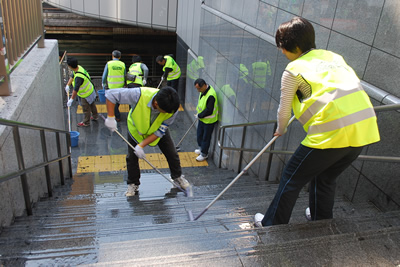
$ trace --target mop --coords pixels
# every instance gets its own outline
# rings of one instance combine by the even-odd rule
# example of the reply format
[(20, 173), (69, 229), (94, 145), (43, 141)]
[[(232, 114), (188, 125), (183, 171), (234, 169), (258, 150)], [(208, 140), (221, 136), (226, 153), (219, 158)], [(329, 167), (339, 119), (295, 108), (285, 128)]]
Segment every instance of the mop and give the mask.
[[(188, 213), (189, 219), (190, 221), (194, 221), (200, 218), (217, 200), (235, 183), (243, 174), (247, 172), (247, 171), (262, 154), (273, 144), (278, 137), (279, 136), (274, 136), (269, 142), (247, 165), (230, 183), (224, 190), (222, 190), (220, 194), (206, 206), (206, 207), (199, 215), (194, 218), (192, 211), (189, 210)], [(288, 125), (288, 127), (295, 118), (294, 116), (289, 120)]]
[[(193, 197), (193, 195), (192, 186), (190, 185), (186, 190), (182, 188), (170, 178), (168, 177), (164, 174), (150, 162), (145, 158), (142, 159), (148, 164), (157, 172), (164, 178), (168, 181), (185, 194), (185, 196), (189, 197)], [(135, 151), (135, 149), (132, 144), (128, 143), (130, 142), (124, 138), (120, 132), (116, 129), (115, 130), (115, 131), (128, 145), (129, 146)], [(100, 115), (104, 121), (106, 120), (104, 116), (101, 113)]]

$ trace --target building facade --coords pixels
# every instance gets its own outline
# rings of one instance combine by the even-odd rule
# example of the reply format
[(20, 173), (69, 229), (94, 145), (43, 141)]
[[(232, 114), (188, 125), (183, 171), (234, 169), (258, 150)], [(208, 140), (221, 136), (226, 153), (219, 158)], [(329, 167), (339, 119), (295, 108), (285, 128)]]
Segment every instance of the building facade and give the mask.
[[(220, 125), (254, 122), (276, 119), (277, 109), (279, 104), (281, 75), (289, 60), (276, 48), (274, 36), (279, 25), (295, 16), (300, 16), (309, 20), (315, 28), (317, 48), (326, 49), (341, 54), (358, 75), (374, 106), (399, 103), (400, 92), (397, 85), (400, 81), (397, 71), (400, 64), (400, 52), (397, 48), (400, 42), (400, 2), (393, 0), (384, 1), (356, 0), (232, 0), (221, 0), (205, 1), (190, 0), (178, 2), (178, 15), (177, 24), (179, 64), (186, 65), (186, 111), (194, 114), (198, 95), (193, 86), (193, 76), (190, 66), (201, 60), (204, 68), (199, 75), (216, 89), (220, 106)], [(340, 178), (338, 185), (340, 191), (353, 201), (372, 201), (385, 208), (399, 208), (400, 196), (396, 192), (400, 186), (398, 179), (397, 163), (385, 163), (369, 161), (357, 161)], [(399, 129), (399, 114), (395, 111), (378, 113), (378, 120), (382, 141), (367, 148), (362, 154), (381, 156), (399, 156), (398, 135), (394, 129)], [(294, 150), (306, 134), (299, 123), (295, 122), (289, 128), (287, 133), (276, 141), (275, 150)], [(248, 131), (245, 143), (246, 148), (261, 149), (272, 138), (273, 126), (260, 126)], [(283, 167), (289, 156), (275, 154), (269, 180), (278, 180)], [(238, 152), (229, 152), (224, 149), (222, 157), (223, 168), (234, 169), (238, 167)], [(228, 131), (224, 142), (224, 146), (241, 147), (241, 131)], [(249, 170), (260, 177), (264, 177), (266, 170), (266, 155)], [(245, 153), (241, 167), (244, 166), (254, 157), (255, 153)], [(214, 161), (220, 157), (220, 151), (214, 141)]]

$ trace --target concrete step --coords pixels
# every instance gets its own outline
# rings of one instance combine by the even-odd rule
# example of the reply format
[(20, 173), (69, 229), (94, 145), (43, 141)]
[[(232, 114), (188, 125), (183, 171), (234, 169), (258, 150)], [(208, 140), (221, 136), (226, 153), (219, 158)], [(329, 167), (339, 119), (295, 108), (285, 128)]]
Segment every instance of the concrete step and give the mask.
[[(336, 219), (317, 222), (306, 222), (303, 211), (308, 204), (308, 194), (304, 190), (300, 195), (292, 215), (291, 224), (257, 229), (253, 228), (253, 215), (257, 212), (264, 212), (275, 193), (277, 185), (262, 181), (250, 176), (245, 176), (240, 179), (197, 221), (189, 221), (188, 214), (189, 209), (196, 217), (235, 176), (230, 172), (221, 171), (215, 172), (212, 178), (207, 175), (208, 170), (203, 172), (203, 178), (194, 179), (194, 198), (186, 197), (157, 174), (147, 173), (143, 178), (138, 196), (127, 198), (123, 195), (127, 187), (124, 182), (94, 184), (90, 177), (75, 178), (75, 183), (66, 185), (68, 194), (60, 189), (56, 189), (56, 197), (36, 203), (33, 216), (17, 218), (14, 225), (5, 229), (0, 236), (0, 263), (6, 266), (22, 266), (26, 264), (33, 266), (45, 266), (57, 263), (68, 266), (97, 263), (101, 266), (130, 266), (169, 265), (188, 266), (192, 265), (231, 266), (263, 266), (267, 262), (272, 263), (264, 255), (271, 255), (271, 259), (285, 259), (283, 251), (287, 248), (295, 254), (305, 253), (309, 243), (342, 242), (360, 247), (360, 242), (353, 238), (363, 232), (362, 239), (371, 242), (377, 234), (383, 242), (398, 237), (399, 213), (381, 213), (368, 203), (353, 204), (338, 196), (335, 206), (334, 214)], [(396, 249), (391, 244), (383, 243), (391, 249)], [(297, 242), (295, 250), (292, 242)], [(322, 249), (315, 245), (313, 249)], [(86, 185), (92, 183), (92, 188)]]
[[(250, 217), (238, 217), (214, 221), (210, 220), (185, 223), (169, 223), (160, 225), (138, 226), (133, 221), (131, 225), (117, 225), (112, 228), (108, 226), (96, 225), (96, 231), (82, 231), (75, 233), (64, 233), (57, 236), (44, 234), (35, 240), (20, 240), (11, 251), (19, 258), (24, 258), (31, 263), (42, 262), (46, 259), (63, 258), (63, 262), (72, 256), (74, 262), (87, 263), (88, 257), (94, 257), (97, 253), (100, 266), (116, 266), (120, 264), (148, 265), (152, 262), (183, 265), (191, 261), (186, 257), (195, 258), (196, 265), (215, 260), (216, 255), (220, 255), (218, 262), (235, 262), (237, 255), (232, 251), (241, 251), (241, 257), (246, 256), (257, 248), (255, 256), (260, 257), (266, 253), (273, 256), (280, 255), (277, 259), (282, 256), (283, 251), (289, 251), (296, 254), (308, 251), (311, 247), (315, 250), (324, 250), (324, 246), (318, 248), (318, 244), (328, 242), (330, 246), (343, 243), (352, 246), (360, 247), (360, 243), (377, 242), (383, 242), (382, 236), (389, 237), (384, 242), (387, 249), (399, 251), (395, 241), (400, 237), (400, 212), (395, 212), (381, 214), (375, 217), (347, 218), (270, 227), (255, 230), (249, 223)], [(16, 255), (15, 249), (30, 245), (35, 244), (32, 248)], [(7, 256), (7, 251), (2, 247), (2, 257)], [(7, 242), (8, 249), (13, 244)], [(132, 251), (136, 253), (132, 261)], [(45, 246), (52, 243), (51, 249)]]

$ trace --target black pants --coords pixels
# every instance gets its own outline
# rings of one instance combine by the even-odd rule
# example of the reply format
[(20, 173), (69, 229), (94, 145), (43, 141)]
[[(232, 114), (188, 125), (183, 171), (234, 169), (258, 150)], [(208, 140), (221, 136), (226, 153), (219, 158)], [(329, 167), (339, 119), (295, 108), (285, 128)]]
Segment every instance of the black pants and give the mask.
[[(159, 148), (166, 158), (168, 163), (171, 174), (171, 178), (174, 179), (180, 177), (182, 173), (181, 168), (179, 156), (176, 150), (175, 145), (170, 136), (169, 130), (167, 130), (164, 136), (160, 140), (158, 144)], [(132, 148), (128, 145), (128, 153), (126, 158), (128, 175), (127, 184), (133, 184), (140, 185), (140, 175), (139, 160)], [(137, 144), (130, 135), (128, 132), (128, 141), (134, 148)]]
[(310, 191), (309, 202), (311, 213), (313, 220), (329, 219), (333, 217), (333, 213), (334, 199), (336, 187), (336, 179), (358, 156), (364, 147), (352, 147), (333, 149), (315, 149), (300, 145), (289, 161), (283, 172), (280, 182), (278, 190), (265, 215), (262, 221), (263, 226), (267, 226), (281, 224), (287, 224), (290, 219), (292, 211), (301, 189), (310, 181)]
[(167, 86), (169, 86), (173, 88), (178, 92), (179, 81), (179, 77), (178, 79), (172, 80), (168, 80), (167, 82)]
[(216, 123), (206, 124), (199, 120), (198, 122), (197, 135), (197, 142), (199, 147), (201, 151), (202, 156), (208, 156), (208, 153), (211, 141), (213, 131)]
[(126, 86), (129, 88), (142, 87), (144, 86), (139, 84), (133, 83), (131, 83)]

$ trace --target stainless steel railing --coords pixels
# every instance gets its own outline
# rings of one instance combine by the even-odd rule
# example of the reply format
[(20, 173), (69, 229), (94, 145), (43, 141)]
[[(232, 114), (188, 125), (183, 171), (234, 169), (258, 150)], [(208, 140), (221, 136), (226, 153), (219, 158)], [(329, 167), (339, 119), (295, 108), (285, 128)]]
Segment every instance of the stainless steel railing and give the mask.
[[(21, 181), (24, 198), (27, 214), (32, 216), (32, 208), (30, 200), (29, 188), (27, 178), (27, 174), (38, 169), (43, 168), (45, 169), (45, 173), (48, 193), (49, 198), (52, 196), (52, 189), (49, 165), (58, 162), (59, 168), (60, 181), (61, 185), (65, 184), (64, 174), (62, 160), (68, 159), (69, 171), (69, 177), (72, 178), (72, 166), (70, 148), (65, 155), (62, 155), (60, 136), (61, 134), (65, 135), (65, 140), (68, 149), (71, 144), (70, 139), (70, 133), (67, 131), (54, 129), (3, 119), (0, 118), (0, 125), (11, 126), (12, 128), (14, 143), (16, 151), (16, 155), (18, 162), (18, 170), (4, 175), (0, 176), (0, 183), (19, 177), (20, 177)], [(43, 158), (41, 163), (28, 167), (25, 166), (23, 155), (23, 149), (21, 143), (20, 132), (20, 128), (35, 130), (40, 132), (41, 145)], [(48, 152), (46, 142), (46, 136), (45, 132), (51, 132), (55, 134), (57, 151), (57, 157), (53, 159), (48, 159)]]
[[(239, 157), (238, 170), (239, 173), (241, 170), (241, 164), (243, 157), (243, 152), (260, 152), (256, 149), (246, 148), (244, 146), (246, 138), (247, 128), (249, 127), (263, 125), (274, 124), (274, 129), (271, 135), (271, 139), (273, 136), (273, 134), (276, 128), (276, 120), (269, 120), (271, 121), (266, 121), (251, 123), (247, 123), (221, 126), (218, 131), (217, 138), (218, 146), (220, 149), (219, 161), (218, 166), (221, 169), (222, 161), (223, 150), (240, 151)], [(234, 128), (242, 128), (241, 147), (232, 147), (224, 146), (225, 133), (227, 129), (231, 129)], [(400, 157), (377, 156), (369, 155), (360, 155), (357, 160), (370, 161), (389, 162), (396, 163), (400, 163)], [(270, 150), (265, 151), (265, 153), (270, 153), (267, 162), (267, 168), (265, 180), (269, 180), (269, 172), (271, 168), (272, 158), (272, 154), (285, 154), (290, 155), (294, 153), (294, 151), (280, 150), (273, 150), (274, 146), (272, 144)], [(400, 112), (400, 104), (393, 104), (389, 105), (385, 105), (373, 107), (376, 112), (391, 111), (396, 111)]]

